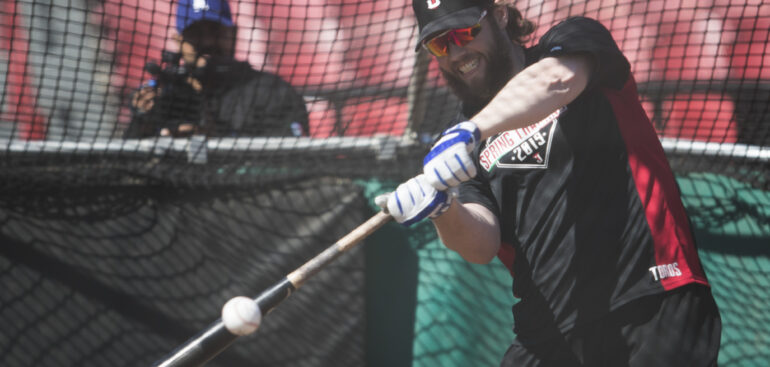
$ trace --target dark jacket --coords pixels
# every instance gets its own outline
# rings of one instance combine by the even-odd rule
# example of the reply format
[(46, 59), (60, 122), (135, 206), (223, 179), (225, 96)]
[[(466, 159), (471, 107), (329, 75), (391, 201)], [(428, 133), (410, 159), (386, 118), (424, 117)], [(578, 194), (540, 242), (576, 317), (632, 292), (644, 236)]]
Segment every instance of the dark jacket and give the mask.
[(285, 81), (276, 75), (252, 69), (247, 62), (221, 61), (203, 70), (197, 77), (203, 85), (202, 92), (197, 92), (186, 82), (167, 83), (161, 87), (152, 109), (143, 113), (134, 112), (130, 125), (124, 133), (124, 138), (137, 138), (157, 136), (162, 128), (169, 128), (173, 133), (182, 122), (196, 125), (197, 132), (216, 137), (241, 136), (291, 136), (308, 135), (308, 116), (303, 98)]

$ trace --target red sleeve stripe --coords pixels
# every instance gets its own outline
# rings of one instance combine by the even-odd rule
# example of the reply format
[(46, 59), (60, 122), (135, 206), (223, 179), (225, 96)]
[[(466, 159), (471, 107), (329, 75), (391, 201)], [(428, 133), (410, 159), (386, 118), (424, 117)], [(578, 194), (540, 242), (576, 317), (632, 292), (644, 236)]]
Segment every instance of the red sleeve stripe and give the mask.
[(501, 243), (500, 247), (498, 251), (497, 256), (500, 260), (508, 269), (512, 277), (514, 277), (514, 271), (513, 266), (515, 258), (515, 250), (513, 246), (507, 243)]
[(694, 240), (676, 182), (654, 128), (640, 104), (634, 79), (630, 78), (622, 90), (605, 89), (604, 93), (611, 103), (627, 150), (629, 163), (638, 194), (641, 200), (654, 244), (656, 266), (650, 269), (651, 274), (667, 290), (694, 282), (709, 285), (698, 258)]

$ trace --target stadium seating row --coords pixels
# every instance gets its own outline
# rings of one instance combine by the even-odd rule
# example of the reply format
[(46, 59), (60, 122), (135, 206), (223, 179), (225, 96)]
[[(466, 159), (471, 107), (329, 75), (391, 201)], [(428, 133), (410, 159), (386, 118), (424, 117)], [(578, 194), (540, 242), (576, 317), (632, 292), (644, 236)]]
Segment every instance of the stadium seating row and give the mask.
[[(393, 92), (408, 85), (413, 61), (414, 24), (409, 0), (363, 2), (322, 0), (296, 0), (285, 2), (277, 1), (233, 2), (233, 10), (239, 30), (237, 57), (248, 61), (255, 67), (278, 74), (307, 95), (310, 90), (345, 90), (366, 87), (380, 88), (382, 93), (374, 97), (350, 97), (341, 102), (314, 96), (307, 96), (312, 136), (389, 134), (398, 135), (405, 131), (407, 111), (406, 98)], [(590, 0), (557, 9), (558, 0), (519, 2), (526, 15), (541, 25), (539, 33), (555, 21), (570, 15), (584, 14), (598, 19), (608, 26), (631, 62), (638, 83), (642, 86), (651, 81), (753, 81), (770, 79), (770, 69), (764, 67), (770, 34), (770, 5), (755, 5), (750, 1), (651, 1), (639, 2)], [(143, 69), (146, 62), (159, 59), (161, 51), (173, 46), (168, 40), (173, 31), (172, 1), (107, 0), (91, 11), (87, 23), (98, 25), (99, 48), (113, 57), (109, 83), (111, 90), (123, 100), (147, 77)], [(37, 99), (43, 98), (36, 89), (34, 68), (29, 59), (28, 27), (15, 0), (0, 5), (0, 52), (8, 53), (6, 87), (1, 108), (3, 121), (16, 121), (18, 138), (40, 139), (46, 136), (46, 112), (38, 108)], [(663, 96), (659, 106), (651, 98), (644, 104), (662, 136), (721, 142), (736, 142), (735, 103), (724, 90), (701, 91), (682, 90)], [(117, 120), (118, 125), (126, 123), (130, 112), (123, 106)], [(436, 67), (432, 64), (429, 80), (439, 84)]]

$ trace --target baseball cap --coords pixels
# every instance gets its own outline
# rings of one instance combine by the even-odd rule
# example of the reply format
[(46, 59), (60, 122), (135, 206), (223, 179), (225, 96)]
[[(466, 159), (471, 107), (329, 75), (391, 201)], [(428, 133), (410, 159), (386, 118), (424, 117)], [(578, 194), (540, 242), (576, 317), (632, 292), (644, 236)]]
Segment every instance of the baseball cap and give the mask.
[(427, 37), (439, 31), (456, 28), (463, 28), (475, 25), (479, 20), (483, 11), (494, 3), (494, 0), (413, 0), (413, 9), (417, 19), (419, 27), (419, 39), (414, 51), (419, 50), (421, 44)]
[(233, 26), (231, 11), (229, 4), (226, 0), (179, 0), (177, 9), (176, 20), (177, 31), (181, 34), (186, 28), (197, 21), (206, 20), (213, 21), (229, 27)]

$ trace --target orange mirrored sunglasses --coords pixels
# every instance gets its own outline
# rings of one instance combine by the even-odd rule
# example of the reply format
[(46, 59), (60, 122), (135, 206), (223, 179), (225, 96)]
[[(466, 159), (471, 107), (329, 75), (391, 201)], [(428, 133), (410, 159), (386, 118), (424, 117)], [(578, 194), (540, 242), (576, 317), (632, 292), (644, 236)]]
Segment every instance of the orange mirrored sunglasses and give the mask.
[(427, 40), (423, 41), (422, 46), (435, 56), (440, 57), (447, 56), (449, 42), (451, 42), (458, 46), (463, 47), (475, 39), (481, 29), (481, 21), (487, 13), (485, 9), (482, 13), (478, 23), (472, 26), (464, 28), (451, 29)]

